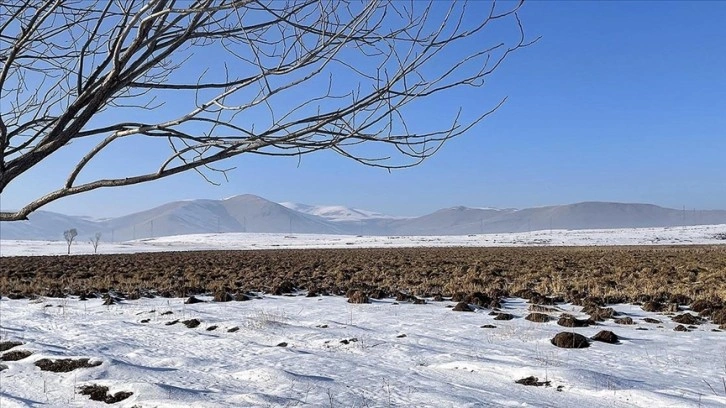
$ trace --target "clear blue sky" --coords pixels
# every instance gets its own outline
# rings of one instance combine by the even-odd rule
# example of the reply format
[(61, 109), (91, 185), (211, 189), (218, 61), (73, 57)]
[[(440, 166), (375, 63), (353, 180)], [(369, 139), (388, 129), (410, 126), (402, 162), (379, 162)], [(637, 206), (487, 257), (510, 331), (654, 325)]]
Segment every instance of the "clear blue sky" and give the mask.
[[(292, 201), (313, 204), (339, 204), (397, 215), (420, 215), (448, 206), (528, 207), (588, 201), (646, 202), (674, 208), (726, 209), (726, 1), (695, 2), (657, 1), (638, 2), (530, 1), (520, 12), (528, 36), (543, 36), (537, 44), (512, 56), (478, 93), (469, 91), (451, 94), (447, 102), (454, 106), (478, 103), (480, 97), (490, 100), (508, 96), (508, 102), (496, 113), (466, 135), (448, 143), (435, 157), (412, 169), (389, 172), (363, 166), (327, 152), (304, 156), (299, 167), (296, 159), (241, 156), (228, 163), (237, 167), (220, 187), (209, 185), (193, 172), (152, 183), (117, 189), (105, 189), (58, 201), (42, 209), (66, 213), (105, 216), (121, 215), (180, 199), (221, 198), (249, 192), (274, 201)], [(37, 170), (8, 188), (1, 199), (3, 208), (13, 208), (56, 187), (46, 168)], [(105, 165), (119, 167), (135, 156), (132, 148), (126, 155), (106, 158)], [(436, 112), (415, 112), (416, 119), (436, 121)]]

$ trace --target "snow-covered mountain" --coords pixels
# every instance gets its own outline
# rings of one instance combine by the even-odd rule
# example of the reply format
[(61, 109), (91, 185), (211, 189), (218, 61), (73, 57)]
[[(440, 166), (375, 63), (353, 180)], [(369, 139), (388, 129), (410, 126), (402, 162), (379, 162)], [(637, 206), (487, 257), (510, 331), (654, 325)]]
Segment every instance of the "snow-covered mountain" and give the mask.
[(337, 205), (325, 206), (312, 205), (289, 202), (282, 202), (280, 205), (299, 212), (324, 218), (324, 219), (335, 222), (355, 222), (379, 219), (403, 219), (407, 217), (397, 217), (371, 211), (346, 207)]
[(189, 200), (173, 202), (158, 207), (117, 218), (95, 221), (86, 217), (76, 217), (42, 211), (31, 214), (28, 221), (0, 223), (0, 239), (63, 240), (63, 231), (75, 227), (79, 233), (78, 239), (86, 239), (98, 232), (102, 233), (102, 240), (119, 242), (128, 240), (175, 235), (228, 232), (338, 234), (361, 235), (460, 235), (486, 233), (501, 233), (559, 229), (576, 230), (726, 224), (726, 211), (685, 211), (644, 204), (593, 202), (515, 210), (509, 209), (454, 207), (439, 210), (423, 216), (407, 218), (390, 216), (376, 212), (339, 206), (319, 206), (285, 202), (279, 204), (257, 196), (246, 194), (219, 200)]
[(52, 212), (39, 210), (32, 213), (28, 216), (28, 220), (23, 221), (5, 222), (0, 222), (0, 240), (11, 239), (63, 240), (64, 240), (64, 231), (74, 228), (79, 232), (76, 240), (84, 240), (94, 235), (99, 231), (99, 223), (87, 217), (70, 216)]

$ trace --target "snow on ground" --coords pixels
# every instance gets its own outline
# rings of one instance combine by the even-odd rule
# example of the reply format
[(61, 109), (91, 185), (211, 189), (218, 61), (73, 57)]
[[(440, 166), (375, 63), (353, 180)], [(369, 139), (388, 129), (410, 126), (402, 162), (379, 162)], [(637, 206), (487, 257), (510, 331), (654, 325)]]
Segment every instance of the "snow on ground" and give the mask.
[[(146, 239), (116, 243), (100, 242), (98, 253), (124, 253), (170, 251), (233, 249), (327, 248), (434, 247), (459, 246), (473, 247), (506, 246), (587, 246), (610, 245), (672, 245), (695, 244), (726, 244), (726, 224), (718, 225), (656, 228), (588, 230), (550, 230), (521, 233), (464, 235), (460, 236), (367, 236), (300, 234), (231, 233), (197, 234)], [(67, 252), (66, 242), (57, 241), (1, 240), (0, 245), (0, 256), (41, 255), (61, 255)], [(81, 241), (73, 244), (71, 252), (75, 254), (89, 254), (94, 252), (90, 242)]]
[[(111, 393), (130, 390), (134, 394), (114, 407), (488, 407), (721, 407), (726, 405), (726, 333), (712, 331), (716, 326), (707, 323), (690, 332), (676, 332), (670, 318), (629, 305), (613, 305), (616, 310), (632, 317), (637, 325), (623, 326), (610, 320), (594, 327), (568, 329), (550, 323), (533, 323), (524, 319), (527, 304), (520, 299), (507, 299), (502, 308), (516, 317), (511, 321), (495, 321), (485, 308), (472, 313), (451, 311), (452, 302), (431, 302), (422, 306), (385, 300), (359, 305), (348, 304), (343, 297), (268, 296), (245, 302), (183, 304), (183, 299), (141, 299), (104, 307), (100, 299), (81, 301), (74, 299), (0, 300), (2, 341), (17, 340), (26, 344), (13, 348), (34, 352), (24, 360), (2, 362), (8, 368), (0, 372), (0, 405), (4, 408), (31, 406), (68, 407), (109, 406), (76, 393), (79, 386), (93, 384), (108, 386)], [(587, 349), (559, 349), (548, 341), (558, 332), (573, 330), (589, 337), (604, 328), (622, 337), (620, 345), (595, 342)], [(86, 357), (103, 364), (66, 373), (42, 372), (33, 364), (40, 358)], [(530, 376), (552, 382), (548, 388), (515, 384), (515, 380)], [(173, 320), (201, 319), (201, 326), (191, 329), (181, 324), (166, 325)], [(579, 316), (580, 308), (565, 304), (559, 308)], [(661, 319), (662, 325), (642, 322), (645, 316)], [(492, 323), (496, 328), (480, 327)]]

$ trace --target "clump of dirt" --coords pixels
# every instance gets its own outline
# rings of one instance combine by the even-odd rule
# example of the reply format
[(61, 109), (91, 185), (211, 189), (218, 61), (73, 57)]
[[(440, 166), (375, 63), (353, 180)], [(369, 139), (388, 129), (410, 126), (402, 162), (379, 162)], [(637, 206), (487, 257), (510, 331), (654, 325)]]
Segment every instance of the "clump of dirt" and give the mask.
[(591, 320), (596, 321), (602, 321), (613, 318), (619, 314), (613, 309), (609, 307), (606, 308), (591, 304), (584, 307), (582, 311), (590, 316)]
[(498, 313), (494, 318), (493, 320), (512, 320), (514, 316), (512, 314), (508, 313)]
[(228, 302), (234, 300), (233, 296), (230, 294), (225, 290), (219, 290), (214, 293), (213, 300), (216, 302)]
[(527, 386), (545, 386), (549, 387), (551, 382), (549, 381), (539, 381), (538, 377), (531, 376), (530, 377), (526, 377), (515, 381), (515, 383)]
[(643, 317), (643, 322), (644, 321), (648, 323), (656, 324), (660, 324), (662, 323), (660, 320), (648, 317), (644, 318)]
[(661, 312), (665, 310), (665, 306), (661, 303), (656, 301), (648, 301), (650, 302), (645, 302), (641, 307), (643, 311), (650, 312)]
[(701, 313), (703, 311), (707, 309), (713, 309), (717, 307), (717, 305), (710, 301), (701, 299), (703, 300), (698, 300), (690, 304), (690, 310), (691, 310), (697, 313)]
[(463, 301), (458, 303), (454, 306), (452, 310), (454, 311), (465, 312), (473, 312), (473, 310), (470, 305), (466, 302)]
[(531, 304), (528, 308), (528, 310), (532, 312), (547, 313), (556, 312), (561, 310), (556, 307), (536, 304)]
[(17, 341), (2, 341), (4, 342), (0, 342), (0, 352), (3, 352), (8, 350), (14, 347), (16, 347), (24, 344), (24, 343)]
[(206, 331), (213, 331), (217, 329), (218, 327), (217, 325), (213, 325), (208, 327), (207, 326)]
[(381, 289), (375, 289), (370, 292), (369, 297), (370, 298), (379, 300), (388, 297), (388, 293), (385, 291)]
[(357, 290), (350, 293), (350, 294), (348, 298), (348, 303), (359, 304), (371, 303), (367, 295), (362, 291)]
[(227, 330), (227, 332), (232, 333), (239, 331), (239, 327), (235, 327), (237, 326), (230, 328)]
[(685, 332), (689, 332), (690, 330), (684, 326), (680, 324), (674, 328), (674, 331)]
[(689, 313), (686, 313), (672, 317), (672, 321), (686, 325), (698, 325), (702, 323), (702, 320), (697, 316), (693, 315)]
[(395, 297), (395, 300), (399, 302), (403, 302), (407, 301), (412, 300), (413, 296), (407, 294), (402, 292), (398, 292)]
[(534, 322), (541, 323), (547, 322), (551, 319), (549, 315), (541, 313), (530, 313), (529, 315), (525, 317), (526, 320)]
[(607, 343), (611, 344), (615, 344), (619, 342), (619, 337), (614, 333), (612, 331), (602, 330), (590, 338), (594, 341), (598, 341)]
[(495, 325), (487, 324), (486, 325), (482, 325), (481, 328), (485, 328), (490, 329), (496, 328), (496, 326)]
[(623, 325), (633, 325), (634, 323), (633, 319), (630, 317), (622, 317), (624, 318), (619, 318), (614, 320), (615, 323)]
[(236, 295), (235, 293), (234, 300), (237, 301), (249, 301), (253, 299), (253, 297), (247, 294), (243, 293), (237, 293)]
[(554, 306), (556, 303), (556, 299), (552, 297), (543, 296), (543, 295), (536, 293), (529, 298), (530, 303), (540, 305), (545, 305)]
[(101, 365), (102, 361), (95, 361), (91, 362), (89, 358), (71, 359), (61, 359), (53, 360), (45, 358), (37, 361), (34, 364), (42, 370), (40, 371), (63, 372), (69, 372), (81, 368), (93, 368)]
[(201, 322), (197, 319), (190, 319), (180, 322), (183, 324), (188, 328), (195, 328), (199, 326)]
[(191, 296), (187, 299), (186, 299), (184, 303), (187, 304), (192, 304), (203, 303), (205, 302), (199, 299), (194, 296)]
[(179, 321), (177, 318), (176, 320), (170, 321), (165, 323), (166, 326), (169, 326), (174, 325), (180, 322)]
[(108, 404), (112, 404), (126, 399), (130, 397), (134, 393), (125, 391), (119, 391), (112, 395), (108, 393), (109, 387), (92, 384), (88, 385), (79, 387), (79, 393), (83, 395), (89, 396), (91, 400), (97, 401), (104, 402)]
[(16, 361), (24, 359), (28, 357), (33, 354), (31, 351), (23, 350), (16, 350), (10, 351), (5, 353), (0, 356), (0, 361)]
[(557, 322), (558, 325), (565, 327), (586, 327), (590, 325), (590, 321), (583, 319), (577, 319), (573, 316), (568, 314), (562, 314), (562, 315)]
[(551, 343), (556, 346), (562, 348), (586, 348), (590, 346), (588, 339), (584, 336), (580, 334), (571, 332), (559, 332), (555, 337), (551, 339)]
[(289, 281), (284, 281), (278, 285), (273, 289), (272, 294), (277, 296), (294, 293), (295, 291), (295, 287), (293, 283)]
[(714, 324), (722, 325), (726, 325), (726, 308), (724, 308), (716, 312), (712, 313), (711, 319)]

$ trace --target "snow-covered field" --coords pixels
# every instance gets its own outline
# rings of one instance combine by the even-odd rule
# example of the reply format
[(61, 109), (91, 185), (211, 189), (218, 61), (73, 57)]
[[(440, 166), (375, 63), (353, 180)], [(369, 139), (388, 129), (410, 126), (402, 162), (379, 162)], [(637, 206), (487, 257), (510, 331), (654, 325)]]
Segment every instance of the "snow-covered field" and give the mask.
[[(145, 298), (104, 306), (101, 299), (67, 299), (0, 300), (0, 342), (13, 341), (24, 343), (9, 350), (33, 352), (27, 359), (0, 362), (0, 408), (35, 406), (64, 407), (109, 406), (79, 394), (79, 387), (94, 384), (108, 387), (111, 394), (124, 390), (134, 394), (113, 406), (130, 407), (557, 407), (726, 407), (726, 333), (704, 323), (690, 332), (676, 332), (670, 317), (646, 312), (633, 305), (612, 305), (617, 311), (633, 318), (636, 325), (620, 325), (611, 320), (585, 328), (562, 328), (554, 322), (536, 323), (525, 320), (528, 304), (520, 299), (506, 299), (502, 310), (515, 316), (509, 321), (494, 320), (488, 309), (477, 309), (474, 313), (454, 312), (449, 301), (419, 305), (387, 299), (367, 304), (349, 304), (344, 297), (263, 296), (248, 302), (184, 304), (184, 299)], [(542, 231), (528, 233), (433, 237), (390, 237), (259, 234), (204, 234), (100, 244), (99, 253), (112, 253), (207, 249), (323, 248), (449, 246), (725, 244), (726, 225), (713, 226), (585, 231)], [(549, 342), (557, 332), (574, 331), (589, 337), (601, 330), (611, 330), (621, 337), (620, 345), (594, 342), (587, 349), (560, 349)], [(65, 242), (33, 241), (0, 241), (2, 256), (65, 254)], [(88, 358), (101, 364), (64, 373), (42, 371), (33, 364), (44, 358)], [(551, 385), (538, 387), (515, 384), (516, 380), (532, 376)], [(580, 307), (563, 304), (551, 316), (566, 312), (584, 318)], [(90, 244), (78, 243), (71, 248), (74, 254), (93, 252)], [(197, 318), (202, 324), (190, 329), (181, 322)], [(645, 323), (644, 317), (659, 319), (662, 323)]]
[[(510, 321), (495, 321), (485, 308), (472, 313), (451, 311), (452, 302), (431, 302), (421, 305), (383, 300), (368, 304), (348, 304), (343, 297), (266, 296), (256, 301), (183, 305), (183, 299), (141, 299), (103, 307), (101, 299), (0, 300), (2, 341), (15, 340), (25, 343), (10, 350), (26, 350), (34, 353), (23, 360), (2, 362), (7, 368), (0, 372), (0, 405), (4, 408), (27, 406), (72, 407), (109, 406), (78, 394), (78, 386), (93, 384), (108, 386), (111, 393), (128, 390), (134, 394), (113, 406), (130, 407), (468, 407), (721, 407), (726, 405), (726, 333), (713, 331), (714, 325), (704, 324), (690, 332), (676, 332), (670, 318), (629, 305), (613, 305), (616, 310), (632, 317), (637, 324), (630, 326), (619, 325), (610, 320), (597, 326), (571, 329), (558, 326), (555, 322), (535, 323), (525, 320), (527, 303), (519, 299), (507, 299), (502, 308), (516, 317)], [(594, 342), (587, 349), (560, 349), (548, 341), (558, 332), (573, 330), (588, 337), (605, 328), (622, 337), (620, 345)], [(40, 371), (33, 363), (40, 358), (86, 357), (102, 365), (61, 373)], [(529, 375), (551, 383), (549, 387), (524, 386), (514, 382)], [(171, 321), (198, 318), (202, 323), (194, 329)], [(579, 307), (564, 304), (558, 308), (579, 316)], [(662, 324), (643, 322), (645, 316), (662, 320)]]
[[(491, 246), (574, 246), (607, 245), (674, 245), (697, 244), (726, 244), (726, 224), (716, 225), (661, 228), (586, 230), (548, 230), (523, 233), (485, 234), (462, 236), (357, 236), (335, 235), (236, 233), (183, 235), (114, 243), (100, 241), (98, 253), (122, 253), (195, 250), (240, 249), (321, 248), (439, 247), (452, 246), (484, 247)], [(66, 243), (62, 241), (1, 240), (0, 245), (0, 256), (41, 255), (61, 255), (67, 252)], [(93, 246), (88, 242), (80, 240), (74, 243), (71, 249), (72, 254), (93, 254)]]

